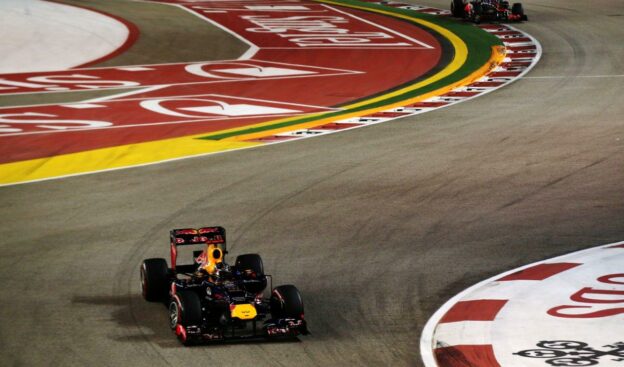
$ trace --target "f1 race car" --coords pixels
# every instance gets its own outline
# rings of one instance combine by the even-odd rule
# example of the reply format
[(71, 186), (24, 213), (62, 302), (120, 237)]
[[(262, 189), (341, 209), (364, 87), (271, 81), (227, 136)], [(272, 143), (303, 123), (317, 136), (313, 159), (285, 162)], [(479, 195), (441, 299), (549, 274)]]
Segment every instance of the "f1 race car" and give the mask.
[[(169, 325), (184, 345), (205, 341), (252, 338), (294, 337), (308, 334), (307, 325), (304, 319), (304, 308), (300, 293), (294, 285), (283, 285), (273, 288), (271, 276), (264, 273), (263, 263), (259, 254), (245, 254), (237, 256), (235, 263), (231, 267), (223, 260), (227, 251), (224, 227), (204, 227), (197, 229), (175, 229), (170, 231), (170, 246), (171, 268), (163, 258), (152, 258), (144, 260), (140, 269), (142, 295), (149, 302), (167, 302), (169, 313)], [(270, 296), (265, 297), (265, 289), (270, 281)]]
[(525, 21), (529, 19), (524, 13), (523, 7), (521, 3), (515, 3), (510, 7), (509, 2), (502, 0), (453, 0), (451, 3), (451, 12), (453, 16), (466, 19), (478, 24), (483, 20), (496, 21)]

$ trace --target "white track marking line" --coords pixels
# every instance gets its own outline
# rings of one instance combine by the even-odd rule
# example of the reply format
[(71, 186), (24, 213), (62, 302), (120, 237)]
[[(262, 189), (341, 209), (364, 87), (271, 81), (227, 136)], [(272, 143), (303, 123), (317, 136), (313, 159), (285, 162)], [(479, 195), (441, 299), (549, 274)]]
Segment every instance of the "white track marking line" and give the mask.
[[(181, 62), (159, 63), (122, 66), (89, 67), (85, 68), (80, 68), (68, 70), (64, 69), (41, 72), (26, 73), (28, 74), (51, 73), (69, 73), (77, 71), (102, 70), (107, 70), (131, 68), (139, 67), (144, 68), (164, 66), (179, 65), (208, 64), (212, 64), (233, 63), (241, 61), (252, 62), (259, 62), (279, 65), (283, 65), (304, 67), (321, 70), (330, 70), (348, 72), (356, 72), (351, 70), (335, 68), (317, 66), (282, 62), (259, 59), (244, 60), (238, 59), (227, 59), (223, 60), (199, 61)], [(0, 74), (4, 77), (13, 74)], [(15, 74), (22, 74), (20, 73), (12, 73)]]
[[(139, 101), (157, 99), (171, 100), (202, 97), (215, 96), (246, 100), (265, 102), (288, 105), (301, 106), (308, 107), (330, 111), (339, 111), (343, 109), (337, 108), (311, 105), (269, 100), (241, 97), (220, 94), (208, 93), (206, 94), (180, 95), (162, 96), (158, 96), (139, 98), (113, 99), (110, 97), (118, 97), (123, 95), (118, 95), (108, 96), (79, 102), (67, 103), (63, 103), (66, 104), (90, 103), (105, 102), (113, 103), (118, 102)], [(58, 102), (53, 104), (30, 105), (22, 106), (6, 106), (0, 107), (0, 110), (4, 109), (8, 109), (51, 106), (59, 106)], [(141, 92), (145, 89), (140, 89), (142, 90), (128, 92), (126, 95), (133, 95)], [(161, 85), (147, 88), (145, 90), (158, 87), (164, 87), (169, 85)]]
[[(323, 74), (310, 72), (309, 74), (291, 75), (267, 77), (244, 77), (221, 80), (217, 80), (190, 82), (164, 84), (133, 87), (105, 87), (94, 89), (80, 89), (56, 91), (38, 91), (11, 93), (0, 93), (0, 96), (17, 95), (44, 94), (59, 93), (68, 93), (94, 91), (103, 91), (121, 89), (125, 90), (130, 88), (137, 89), (135, 88), (145, 89), (148, 93), (152, 87), (152, 90), (157, 90), (165, 87), (178, 86), (187, 86), (207, 84), (213, 84), (232, 83), (244, 81), (260, 81), (271, 80), (292, 79), (297, 78), (297, 79), (321, 77), (334, 76), (342, 76), (354, 74), (362, 74), (366, 72), (346, 71), (343, 73), (331, 73)], [(50, 104), (42, 104), (38, 105), (29, 105), (32, 106), (39, 106), (52, 105)], [(2, 108), (13, 107), (11, 106), (3, 106)], [(24, 107), (22, 106), (12, 106), (15, 107)]]
[[(145, 93), (161, 89), (170, 86), (168, 85), (156, 85), (145, 88), (141, 88), (123, 93), (115, 94), (107, 96), (92, 99), (79, 102), (80, 103), (93, 103), (109, 101), (124, 97), (142, 93)], [(18, 106), (13, 108), (32, 107), (30, 106)], [(46, 106), (44, 105), (33, 105), (36, 106)], [(8, 107), (0, 107), (1, 108), (10, 108)]]
[[(34, 135), (50, 134), (69, 133), (74, 132), (97, 131), (129, 128), (153, 126), (174, 125), (198, 123), (209, 123), (217, 120), (246, 119), (250, 119), (267, 116), (272, 118), (281, 117), (288, 117), (308, 114), (309, 112), (292, 112), (294, 113), (280, 114), (261, 115), (229, 117), (223, 116), (208, 116), (196, 119), (169, 121), (153, 123), (141, 123), (121, 125), (117, 125), (102, 127), (80, 128), (75, 128), (64, 130), (50, 130), (15, 133), (1, 134), (0, 138), (15, 136)], [(207, 135), (211, 133), (204, 133)]]
[(262, 102), (267, 102), (282, 105), (287, 105), (303, 107), (307, 107), (316, 109), (320, 109), (328, 111), (339, 111), (343, 109), (322, 106), (294, 103), (270, 100), (253, 98), (245, 97), (241, 97), (228, 95), (213, 93), (210, 94), (210, 96), (214, 96), (228, 98), (239, 99), (247, 101)]
[[(406, 35), (404, 35), (398, 32), (370, 21), (344, 11), (339, 10), (328, 5), (322, 4), (325, 7), (332, 10), (345, 15), (352, 18), (368, 24), (393, 34), (405, 40), (407, 40), (413, 43), (421, 46), (426, 49), (434, 49), (434, 47), (425, 43), (421, 41), (416, 40)], [(390, 45), (385, 47), (391, 47)]]
[(349, 49), (350, 50), (354, 49), (359, 50), (376, 50), (386, 48), (394, 50), (421, 50), (425, 47), (409, 46), (404, 46), (382, 45), (384, 44), (379, 45), (359, 46), (360, 45), (346, 46), (348, 45), (334, 46), (329, 44), (326, 46), (300, 47), (263, 47), (262, 50), (324, 50), (328, 49), (345, 50)]
[[(295, 78), (306, 78), (349, 75), (366, 73), (362, 71), (323, 67), (253, 59), (248, 64), (260, 68), (270, 68), (270, 66), (264, 65), (255, 65), (263, 63), (302, 69), (307, 69), (308, 74), (267, 77), (241, 77), (237, 79), (217, 80), (175, 83), (142, 86), (130, 87), (103, 87), (95, 89), (84, 89), (62, 90), (63, 93), (70, 93), (91, 91), (98, 90), (115, 90), (120, 89), (124, 90), (131, 89), (143, 89), (148, 92), (171, 86), (180, 86), (224, 83), (246, 81), (256, 81), (273, 80)], [(199, 62), (162, 64), (155, 64), (155, 66), (168, 65), (175, 65), (184, 66), (201, 64), (202, 65), (214, 65), (233, 66), (237, 65), (239, 60), (223, 60), (219, 61)], [(0, 96), (35, 94), (44, 94), (57, 93), (60, 91), (51, 91), (30, 91), (11, 93), (0, 93)], [(10, 106), (2, 106), (1, 108), (41, 106), (56, 105), (54, 104), (38, 104), (36, 105)], [(119, 69), (119, 67), (107, 68), (75, 69), (78, 70)], [(141, 92), (128, 92), (127, 94), (122, 93), (117, 96), (131, 95)], [(66, 71), (58, 71), (61, 73)]]
[[(109, 103), (119, 102), (151, 100), (155, 99), (166, 100), (174, 100), (204, 97), (205, 98), (222, 98), (263, 103), (271, 105), (301, 107), (313, 109), (313, 111), (294, 111), (289, 113), (261, 114), (246, 116), (231, 117), (215, 116), (208, 116), (192, 119), (147, 123), (139, 123), (119, 125), (115, 125), (103, 127), (76, 128), (64, 130), (48, 130), (0, 134), (0, 139), (5, 137), (33, 135), (67, 133), (79, 131), (96, 131), (139, 127), (169, 125), (204, 122), (219, 120), (256, 118), (263, 116), (270, 116), (271, 118), (295, 116), (337, 111), (341, 109), (328, 107), (286, 102), (243, 97), (239, 97), (220, 94), (202, 94), (200, 95), (179, 96), (155, 98), (135, 98), (114, 100), (108, 100)], [(71, 108), (77, 108), (76, 105), (81, 105), (79, 103), (60, 106)], [(89, 100), (90, 103), (103, 101)], [(278, 108), (274, 106), (264, 106), (268, 108)], [(132, 91), (135, 93), (141, 92), (139, 91)], [(86, 106), (93, 106), (88, 104)]]
[(199, 13), (180, 4), (176, 4), (176, 6), (215, 26), (240, 40), (245, 43), (250, 47), (245, 53), (238, 58), (238, 60), (244, 60), (251, 59), (260, 49), (257, 45), (246, 39), (241, 35), (225, 27), (219, 23)]

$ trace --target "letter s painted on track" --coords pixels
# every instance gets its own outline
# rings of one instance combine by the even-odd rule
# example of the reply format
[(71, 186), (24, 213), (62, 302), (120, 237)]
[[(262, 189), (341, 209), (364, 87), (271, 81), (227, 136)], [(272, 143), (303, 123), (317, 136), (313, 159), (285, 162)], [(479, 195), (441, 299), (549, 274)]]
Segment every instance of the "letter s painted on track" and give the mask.
[(624, 314), (624, 308), (618, 308), (606, 309), (592, 312), (584, 313), (566, 313), (561, 311), (568, 309), (592, 309), (592, 306), (564, 306), (566, 305), (552, 308), (546, 312), (552, 316), (564, 318), (597, 318), (613, 316), (620, 314)]

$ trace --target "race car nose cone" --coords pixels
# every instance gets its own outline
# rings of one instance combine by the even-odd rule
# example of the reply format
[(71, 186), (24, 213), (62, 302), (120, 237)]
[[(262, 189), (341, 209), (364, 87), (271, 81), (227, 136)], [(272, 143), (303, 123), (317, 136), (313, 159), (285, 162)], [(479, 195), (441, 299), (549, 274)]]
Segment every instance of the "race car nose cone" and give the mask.
[(252, 304), (237, 304), (230, 306), (231, 310), (231, 318), (237, 318), (243, 320), (247, 320), (255, 318), (257, 316), (257, 312), (255, 308)]

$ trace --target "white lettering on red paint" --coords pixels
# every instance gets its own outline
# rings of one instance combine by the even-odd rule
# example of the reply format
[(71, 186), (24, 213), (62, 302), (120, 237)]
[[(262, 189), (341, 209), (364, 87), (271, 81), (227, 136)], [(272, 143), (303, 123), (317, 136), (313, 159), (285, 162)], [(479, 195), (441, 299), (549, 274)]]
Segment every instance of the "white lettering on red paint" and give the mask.
[(381, 40), (395, 40), (394, 36), (384, 32), (353, 32), (346, 28), (339, 27), (339, 25), (349, 24), (348, 20), (340, 16), (295, 16), (280, 18), (273, 18), (263, 15), (259, 16), (251, 15), (241, 17), (257, 26), (245, 29), (253, 33), (272, 33), (291, 42), (300, 47), (363, 46), (371, 47), (388, 46), (410, 46), (410, 43), (402, 42), (377, 42)]

